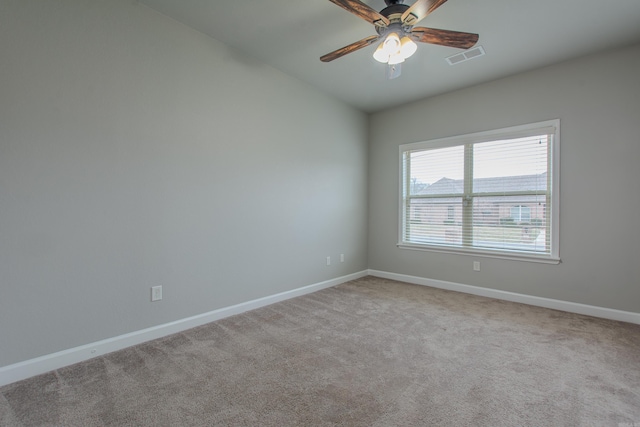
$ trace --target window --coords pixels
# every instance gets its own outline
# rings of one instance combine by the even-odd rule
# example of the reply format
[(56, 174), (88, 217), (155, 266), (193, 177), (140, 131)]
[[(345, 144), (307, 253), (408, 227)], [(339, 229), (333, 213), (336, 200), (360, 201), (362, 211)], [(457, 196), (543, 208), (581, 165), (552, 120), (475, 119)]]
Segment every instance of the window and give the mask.
[(455, 211), (455, 207), (453, 206), (449, 206), (448, 209), (447, 219), (452, 220), (454, 219)]
[(437, 140), (404, 145), (400, 146), (401, 178), (400, 235), (399, 246), (405, 248), (464, 253), (555, 263), (559, 262), (558, 234), (559, 184), (559, 119), (545, 122)]
[(531, 221), (531, 208), (526, 206), (518, 205), (520, 206), (515, 206), (511, 208), (511, 218), (516, 222), (521, 223), (525, 223)]

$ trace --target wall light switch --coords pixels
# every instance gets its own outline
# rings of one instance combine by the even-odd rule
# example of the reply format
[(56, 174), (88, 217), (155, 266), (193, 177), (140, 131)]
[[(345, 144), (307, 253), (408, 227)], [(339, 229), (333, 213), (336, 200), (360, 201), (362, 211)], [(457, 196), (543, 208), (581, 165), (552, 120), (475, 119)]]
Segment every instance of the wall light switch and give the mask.
[(473, 263), (473, 270), (476, 271), (480, 271), (480, 263), (481, 262), (475, 261)]

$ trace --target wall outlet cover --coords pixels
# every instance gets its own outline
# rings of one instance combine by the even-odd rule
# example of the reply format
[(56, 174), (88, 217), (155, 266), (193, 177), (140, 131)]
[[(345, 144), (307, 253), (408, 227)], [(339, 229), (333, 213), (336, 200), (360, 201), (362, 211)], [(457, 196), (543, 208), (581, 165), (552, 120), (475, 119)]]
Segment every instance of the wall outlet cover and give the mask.
[(151, 300), (152, 302), (162, 300), (162, 286), (155, 286), (151, 287)]

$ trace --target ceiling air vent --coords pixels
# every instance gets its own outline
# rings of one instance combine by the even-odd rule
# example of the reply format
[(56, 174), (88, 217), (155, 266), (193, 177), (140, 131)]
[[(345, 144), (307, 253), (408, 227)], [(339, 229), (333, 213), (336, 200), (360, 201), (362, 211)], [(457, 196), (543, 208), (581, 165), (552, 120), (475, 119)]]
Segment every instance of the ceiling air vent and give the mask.
[(464, 52), (447, 57), (446, 60), (450, 65), (454, 65), (463, 62), (485, 55), (485, 52), (482, 46), (477, 46), (464, 51)]

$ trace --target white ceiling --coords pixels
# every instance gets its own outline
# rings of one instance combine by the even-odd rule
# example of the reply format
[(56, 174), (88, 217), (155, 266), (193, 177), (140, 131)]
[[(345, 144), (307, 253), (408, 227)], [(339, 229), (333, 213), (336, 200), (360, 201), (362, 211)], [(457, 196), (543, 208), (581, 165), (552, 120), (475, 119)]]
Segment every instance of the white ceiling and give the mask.
[[(327, 0), (300, 1), (282, 0), (139, 0), (144, 4), (224, 43), (320, 89), (365, 112), (373, 112), (397, 105), (610, 48), (640, 42), (640, 0), (450, 0), (418, 24), (422, 26), (476, 33), (480, 34), (479, 43), (485, 50), (487, 55), (452, 66), (444, 59), (462, 50), (419, 43), (418, 52), (403, 64), (401, 77), (393, 80), (385, 79), (385, 66), (372, 59), (375, 44), (328, 63), (321, 63), (319, 56), (376, 33), (372, 25)], [(379, 11), (385, 7), (384, 0), (363, 0), (366, 4)], [(406, 4), (412, 4), (415, 0), (406, 0)]]

